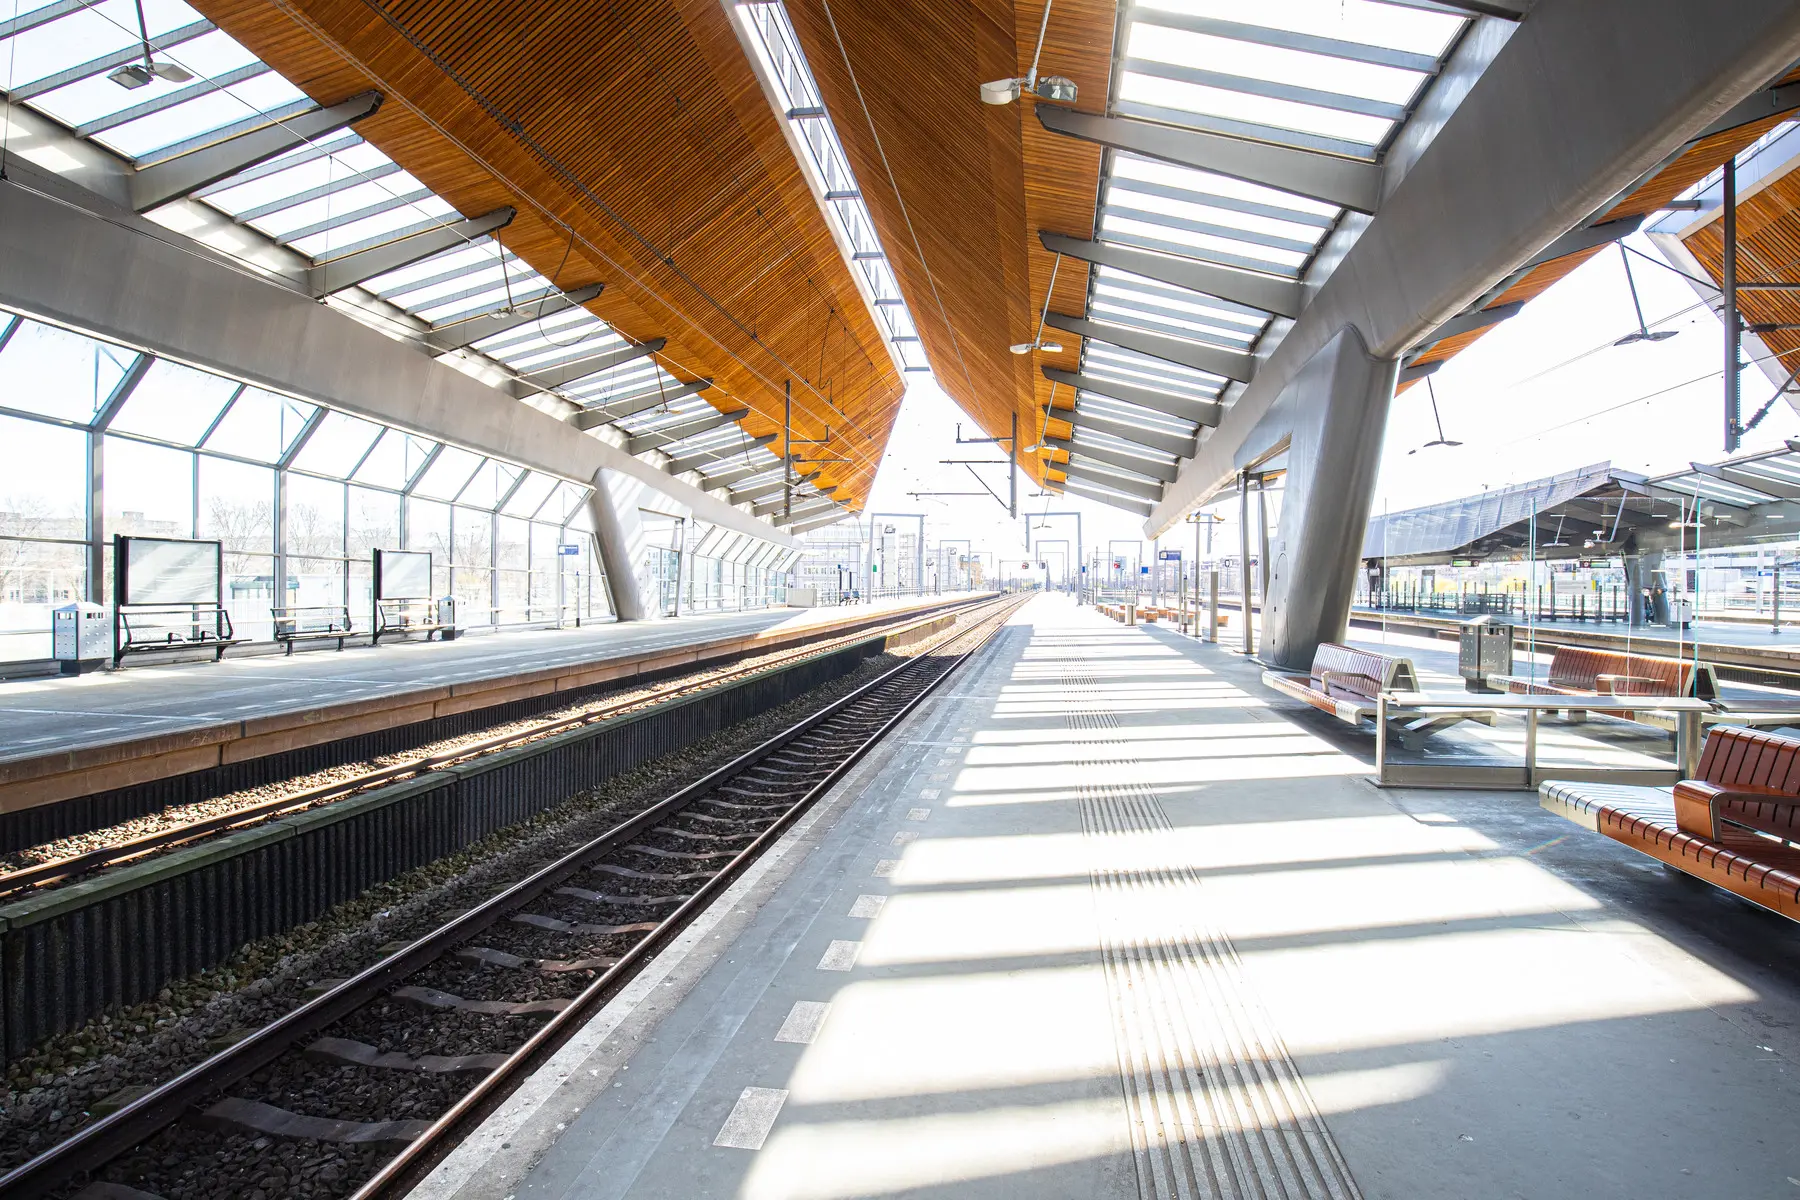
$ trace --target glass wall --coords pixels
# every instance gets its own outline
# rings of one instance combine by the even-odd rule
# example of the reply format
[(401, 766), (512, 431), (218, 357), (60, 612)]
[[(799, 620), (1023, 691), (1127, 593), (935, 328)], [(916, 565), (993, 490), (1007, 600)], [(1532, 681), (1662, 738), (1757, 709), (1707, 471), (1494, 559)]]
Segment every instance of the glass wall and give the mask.
[(111, 540), (116, 533), (220, 540), (225, 551), (226, 604), (238, 637), (270, 639), (273, 607), (346, 606), (359, 629), (370, 625), (370, 559), (375, 547), (432, 550), (437, 594), (457, 597), (459, 626), (472, 629), (597, 618), (611, 615), (586, 513), (584, 486), (0, 310), (0, 662), (49, 658), (51, 609), (81, 599), (110, 602)]

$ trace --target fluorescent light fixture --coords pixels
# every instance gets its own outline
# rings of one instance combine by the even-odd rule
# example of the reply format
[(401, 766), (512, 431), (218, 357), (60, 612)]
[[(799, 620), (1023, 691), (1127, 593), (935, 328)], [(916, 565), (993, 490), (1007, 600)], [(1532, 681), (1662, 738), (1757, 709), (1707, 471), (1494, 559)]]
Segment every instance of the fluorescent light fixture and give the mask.
[(1021, 93), (1021, 81), (1016, 78), (1008, 78), (984, 83), (980, 87), (981, 98), (984, 103), (992, 105), (1005, 105), (1017, 100)]
[(143, 65), (134, 63), (121, 66), (109, 73), (107, 78), (122, 87), (131, 90), (147, 86), (151, 81), (152, 75)]

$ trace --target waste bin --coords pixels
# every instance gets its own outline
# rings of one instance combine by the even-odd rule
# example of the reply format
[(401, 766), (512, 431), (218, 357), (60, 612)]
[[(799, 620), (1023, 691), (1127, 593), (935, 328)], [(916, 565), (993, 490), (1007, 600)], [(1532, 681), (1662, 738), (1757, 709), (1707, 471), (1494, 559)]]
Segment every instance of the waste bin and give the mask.
[(1693, 599), (1687, 596), (1676, 596), (1669, 601), (1669, 627), (1687, 629), (1694, 620), (1695, 606)]
[(113, 633), (108, 611), (102, 606), (84, 602), (76, 602), (53, 610), (53, 657), (60, 663), (63, 674), (77, 674), (99, 664), (111, 656)]
[(459, 632), (456, 627), (457, 615), (457, 602), (454, 596), (444, 596), (436, 601), (436, 623), (439, 627), (438, 636), (443, 641), (454, 640)]
[(1505, 691), (1504, 686), (1493, 682), (1496, 677), (1511, 675), (1514, 627), (1496, 615), (1488, 614), (1463, 622), (1459, 632), (1459, 673), (1465, 681), (1467, 692), (1494, 693)]

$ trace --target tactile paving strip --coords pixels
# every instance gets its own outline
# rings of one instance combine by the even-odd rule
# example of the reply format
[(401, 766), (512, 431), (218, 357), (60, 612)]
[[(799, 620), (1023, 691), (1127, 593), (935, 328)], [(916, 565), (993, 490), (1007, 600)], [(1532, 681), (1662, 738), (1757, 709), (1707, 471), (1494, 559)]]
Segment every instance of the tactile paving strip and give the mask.
[[(1141, 1197), (1150, 1200), (1360, 1200), (1361, 1193), (1292, 1060), (1248, 982), (1230, 939), (1205, 921), (1206, 901), (1197, 875), (1187, 867), (1111, 867), (1135, 852), (1118, 839), (1144, 842), (1173, 829), (1157, 796), (1147, 787), (1126, 783), (1082, 787), (1083, 832), (1096, 844), (1091, 875)], [(1118, 749), (1089, 759), (1116, 767), (1130, 763), (1093, 681), (1069, 670), (1063, 678), (1072, 753), (1107, 742)], [(1153, 942), (1143, 938), (1145, 928), (1162, 931)]]

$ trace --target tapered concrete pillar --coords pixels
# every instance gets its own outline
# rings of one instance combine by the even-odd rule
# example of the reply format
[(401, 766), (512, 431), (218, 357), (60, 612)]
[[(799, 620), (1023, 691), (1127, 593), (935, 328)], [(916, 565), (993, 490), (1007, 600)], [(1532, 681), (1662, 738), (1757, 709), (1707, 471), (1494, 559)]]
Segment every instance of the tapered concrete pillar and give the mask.
[(643, 490), (643, 485), (632, 477), (604, 469), (595, 473), (589, 500), (590, 515), (615, 615), (619, 621), (642, 620), (646, 614), (636, 575), (637, 552), (641, 541), (641, 526), (634, 492)]
[(1298, 371), (1277, 399), (1271, 416), (1289, 428), (1285, 492), (1273, 547), (1263, 611), (1262, 657), (1267, 663), (1306, 670), (1319, 643), (1344, 639), (1377, 478), (1385, 425), (1397, 377), (1398, 362), (1371, 357), (1360, 334), (1346, 326)]

